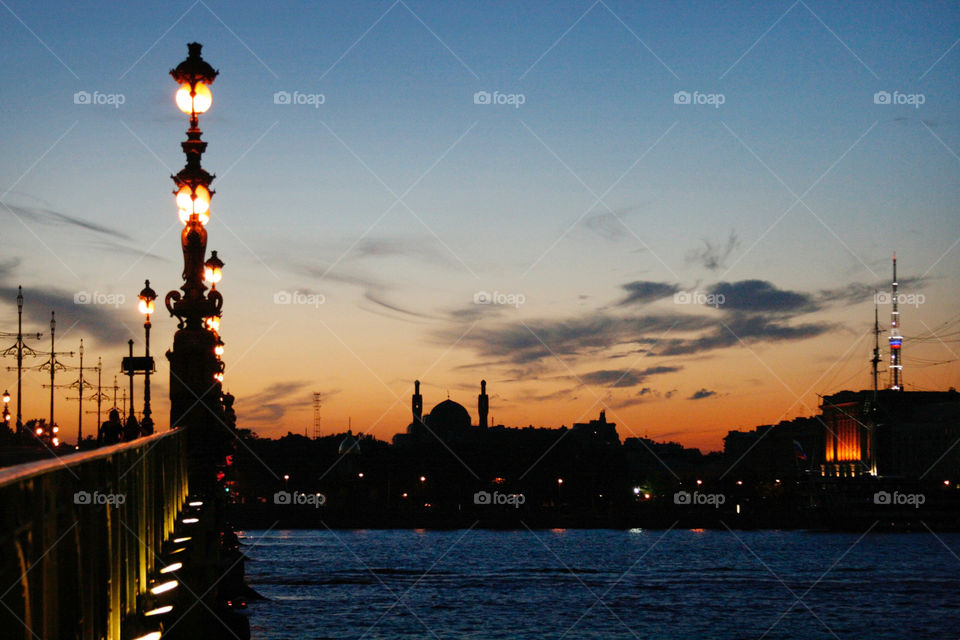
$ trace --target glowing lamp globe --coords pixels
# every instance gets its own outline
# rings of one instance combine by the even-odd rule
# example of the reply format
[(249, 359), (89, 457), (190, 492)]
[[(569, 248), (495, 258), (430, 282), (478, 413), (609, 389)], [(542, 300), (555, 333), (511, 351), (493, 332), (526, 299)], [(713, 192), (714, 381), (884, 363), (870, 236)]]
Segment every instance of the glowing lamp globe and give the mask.
[(213, 285), (215, 285), (221, 281), (222, 277), (222, 269), (224, 265), (223, 261), (219, 259), (216, 251), (212, 251), (211, 257), (205, 262), (204, 277), (205, 281)]
[(149, 280), (146, 280), (144, 290), (143, 288), (139, 295), (139, 310), (141, 314), (148, 316), (154, 312), (155, 307), (154, 302), (158, 296), (150, 287)]
[(197, 82), (194, 86), (192, 92), (190, 84), (186, 83), (182, 84), (176, 93), (175, 97), (178, 108), (188, 115), (201, 114), (207, 111), (212, 104), (212, 95), (208, 86), (202, 82)]
[(176, 200), (179, 210), (180, 219), (185, 225), (190, 219), (193, 214), (197, 214), (201, 224), (206, 224), (209, 220), (209, 210), (211, 195), (208, 189), (202, 185), (198, 185), (192, 190), (189, 185), (184, 185), (178, 191), (176, 195)]

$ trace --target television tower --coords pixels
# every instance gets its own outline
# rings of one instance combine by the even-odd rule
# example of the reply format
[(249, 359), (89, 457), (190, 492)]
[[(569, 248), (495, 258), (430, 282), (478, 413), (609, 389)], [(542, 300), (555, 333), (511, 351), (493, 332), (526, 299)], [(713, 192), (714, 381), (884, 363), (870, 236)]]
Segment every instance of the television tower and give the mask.
[(898, 299), (897, 264), (896, 253), (894, 253), (892, 261), (893, 272), (892, 289), (892, 308), (891, 331), (889, 342), (891, 361), (890, 369), (891, 373), (891, 384), (890, 388), (893, 390), (902, 390), (902, 367), (900, 358), (903, 338), (900, 333), (899, 320)]
[(314, 412), (313, 421), (313, 438), (316, 439), (320, 437), (320, 428), (321, 418), (320, 414), (321, 404), (321, 392), (313, 392), (313, 408)]
[(872, 365), (873, 395), (875, 401), (876, 400), (878, 389), (878, 366), (881, 361), (879, 343), (880, 327), (879, 329), (878, 310), (876, 301), (878, 296), (875, 293), (875, 323), (874, 327), (875, 343), (873, 351), (873, 356), (870, 361)]

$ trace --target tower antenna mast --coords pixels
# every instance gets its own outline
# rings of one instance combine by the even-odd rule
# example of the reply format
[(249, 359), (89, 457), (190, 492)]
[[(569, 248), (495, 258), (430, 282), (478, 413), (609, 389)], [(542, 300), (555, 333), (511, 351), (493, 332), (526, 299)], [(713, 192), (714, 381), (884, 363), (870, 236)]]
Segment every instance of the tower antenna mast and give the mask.
[(892, 308), (891, 331), (889, 339), (889, 344), (891, 356), (891, 390), (902, 390), (902, 370), (901, 357), (902, 337), (900, 333), (900, 329), (898, 301), (897, 262), (896, 253), (894, 253), (892, 261), (893, 272), (892, 289)]
[(879, 327), (878, 312), (877, 297), (875, 293), (875, 324), (874, 328), (875, 340), (875, 346), (873, 352), (873, 356), (871, 360), (872, 368), (874, 399), (876, 399), (878, 390), (878, 366), (881, 360), (879, 346), (879, 337), (880, 331)]
[(321, 425), (321, 417), (320, 412), (322, 404), (321, 401), (321, 392), (313, 392), (313, 408), (314, 412), (313, 419), (313, 438), (316, 439), (320, 437)]

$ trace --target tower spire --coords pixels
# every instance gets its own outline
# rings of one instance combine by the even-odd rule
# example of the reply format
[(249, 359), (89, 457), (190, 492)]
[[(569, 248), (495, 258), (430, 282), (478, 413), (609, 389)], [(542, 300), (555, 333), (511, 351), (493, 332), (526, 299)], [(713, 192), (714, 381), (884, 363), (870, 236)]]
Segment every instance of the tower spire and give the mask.
[(902, 375), (901, 352), (903, 338), (900, 333), (900, 329), (898, 301), (897, 260), (895, 252), (892, 261), (893, 280), (892, 281), (892, 296), (891, 300), (892, 306), (891, 333), (889, 339), (889, 343), (891, 358), (891, 384), (890, 388), (893, 390), (902, 390)]
[(481, 379), (481, 391), (478, 397), (478, 403), (479, 427), (484, 429), (488, 427), (488, 421), (489, 399), (486, 390), (486, 381)]
[(412, 408), (413, 424), (418, 426), (422, 421), (422, 413), (423, 401), (422, 396), (420, 393), (420, 380), (415, 380), (414, 394), (412, 395), (411, 404)]

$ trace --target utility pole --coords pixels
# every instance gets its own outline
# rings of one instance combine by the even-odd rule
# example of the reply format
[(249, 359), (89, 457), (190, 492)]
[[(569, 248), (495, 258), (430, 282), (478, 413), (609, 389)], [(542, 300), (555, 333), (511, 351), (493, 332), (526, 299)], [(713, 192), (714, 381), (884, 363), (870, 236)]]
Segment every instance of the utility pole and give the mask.
[(57, 371), (66, 371), (67, 367), (58, 360), (56, 356), (62, 356), (75, 357), (75, 352), (57, 352), (55, 349), (55, 329), (56, 325), (55, 312), (51, 311), (51, 319), (50, 323), (51, 333), (51, 351), (42, 355), (49, 355), (49, 360), (35, 368), (40, 371), (49, 371), (50, 375), (50, 385), (44, 385), (44, 388), (50, 388), (50, 406), (49, 423), (48, 428), (52, 430), (54, 426), (54, 398), (56, 386), (55, 381), (55, 376)]
[[(22, 319), (23, 301), (22, 286), (19, 286), (17, 299), (18, 313), (18, 329), (16, 334), (5, 332), (0, 332), (0, 337), (16, 337), (16, 342), (0, 354), (0, 356), (16, 356), (17, 367), (7, 367), (7, 371), (17, 371), (17, 403), (16, 426), (16, 434), (20, 436), (23, 428), (22, 411), (22, 364), (24, 355), (35, 357), (39, 355), (36, 351), (29, 347), (23, 342)], [(35, 335), (38, 341), (42, 336), (42, 332), (38, 332), (30, 336)]]
[(78, 379), (67, 385), (61, 385), (62, 387), (71, 388), (76, 388), (78, 392), (77, 397), (67, 397), (67, 400), (78, 400), (78, 424), (77, 445), (78, 449), (83, 440), (82, 429), (83, 403), (85, 391), (93, 388), (91, 384), (87, 382), (84, 376), (84, 366), (83, 364), (84, 350), (83, 340), (81, 338), (79, 349), (79, 367), (67, 367), (67, 369), (74, 370), (78, 370)]
[(320, 413), (321, 405), (321, 392), (313, 392), (313, 407), (314, 411), (313, 424), (313, 438), (316, 439), (320, 437), (321, 429), (321, 417)]
[(97, 372), (97, 393), (87, 399), (96, 401), (97, 405), (96, 411), (87, 411), (88, 414), (96, 413), (97, 417), (97, 421), (96, 425), (99, 433), (99, 428), (102, 423), (101, 413), (102, 401), (110, 398), (102, 392), (102, 360), (98, 356), (98, 363), (95, 369)]

